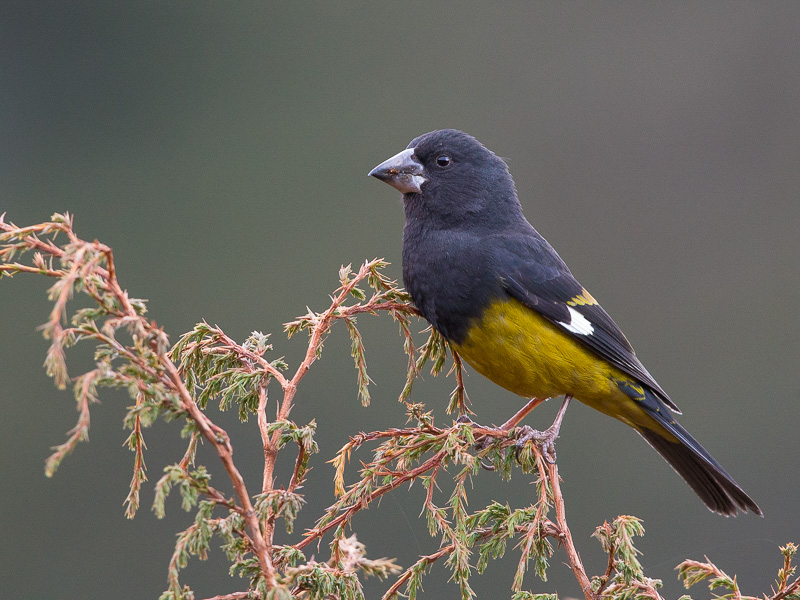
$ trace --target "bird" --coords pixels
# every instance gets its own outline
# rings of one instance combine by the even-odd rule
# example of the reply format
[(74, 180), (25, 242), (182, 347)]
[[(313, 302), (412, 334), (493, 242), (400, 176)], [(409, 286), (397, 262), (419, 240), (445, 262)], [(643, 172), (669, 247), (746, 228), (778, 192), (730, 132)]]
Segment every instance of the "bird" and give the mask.
[(466, 132), (444, 128), (415, 137), (405, 149), (375, 167), (368, 174), (401, 191), (405, 217), (402, 241), (402, 279), (414, 304), (425, 319), (473, 369), (496, 384), (529, 400), (502, 428), (510, 429), (547, 398), (565, 397), (555, 422), (548, 431), (551, 441), (556, 436), (571, 397), (630, 426), (673, 467), (711, 511), (728, 516), (749, 511), (762, 516), (761, 509), (717, 461), (673, 417), (681, 411), (639, 360), (627, 338), (593, 296), (577, 281), (559, 255), (525, 218), (507, 163)]

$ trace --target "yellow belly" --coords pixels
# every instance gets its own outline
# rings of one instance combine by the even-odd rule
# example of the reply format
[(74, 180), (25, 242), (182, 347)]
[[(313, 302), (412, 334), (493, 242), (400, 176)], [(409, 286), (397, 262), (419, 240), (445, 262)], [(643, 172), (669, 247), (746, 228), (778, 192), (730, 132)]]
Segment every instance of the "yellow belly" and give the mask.
[(630, 377), (594, 353), (533, 310), (514, 299), (492, 303), (469, 330), (464, 343), (453, 345), (462, 358), (478, 372), (503, 388), (527, 398), (543, 398), (569, 394), (592, 407), (631, 425), (643, 425), (643, 412), (632, 399), (621, 391), (616, 381), (633, 381)]

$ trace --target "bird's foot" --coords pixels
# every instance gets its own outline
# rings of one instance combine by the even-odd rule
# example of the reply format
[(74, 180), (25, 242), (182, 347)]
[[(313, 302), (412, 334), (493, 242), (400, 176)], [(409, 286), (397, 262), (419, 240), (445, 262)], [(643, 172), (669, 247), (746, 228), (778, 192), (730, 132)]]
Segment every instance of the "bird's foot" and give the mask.
[(554, 425), (543, 431), (535, 430), (526, 425), (518, 429), (519, 435), (515, 444), (518, 452), (530, 441), (537, 445), (541, 450), (543, 458), (550, 464), (554, 464), (556, 460), (555, 441), (558, 437), (559, 433), (559, 428)]
[(555, 441), (558, 437), (561, 425), (564, 415), (572, 397), (568, 395), (565, 397), (554, 422), (549, 428), (543, 431), (534, 430), (528, 426), (523, 426), (520, 430), (520, 434), (516, 444), (518, 450), (527, 442), (533, 440), (542, 451), (543, 457), (550, 464), (556, 463)]

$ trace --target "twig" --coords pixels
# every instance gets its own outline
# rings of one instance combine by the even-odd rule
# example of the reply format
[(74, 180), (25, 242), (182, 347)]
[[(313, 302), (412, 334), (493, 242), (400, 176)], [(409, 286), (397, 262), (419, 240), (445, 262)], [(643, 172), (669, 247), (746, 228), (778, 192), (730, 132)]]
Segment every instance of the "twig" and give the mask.
[(89, 403), (95, 401), (93, 396), (90, 392), (90, 388), (95, 371), (94, 370), (86, 373), (83, 377), (80, 394), (78, 400), (79, 416), (77, 424), (69, 431), (70, 436), (65, 442), (55, 447), (54, 451), (47, 460), (45, 464), (45, 474), (49, 477), (53, 475), (57, 467), (67, 453), (68, 454), (82, 440), (88, 439), (88, 432), (90, 424), (90, 414)]
[[(287, 380), (282, 374), (276, 378), (281, 386), (284, 394), (277, 415), (277, 420), (284, 420), (288, 418), (298, 386), (316, 359), (320, 347), (335, 320), (347, 318), (357, 314), (366, 313), (373, 314), (377, 311), (399, 311), (418, 314), (416, 310), (409, 306), (395, 301), (377, 301), (378, 294), (374, 295), (368, 302), (344, 308), (340, 308), (356, 286), (365, 279), (380, 261), (379, 260), (365, 262), (354, 277), (339, 288), (328, 309), (315, 319), (304, 359), (297, 368), (291, 380)], [(274, 488), (273, 476), (277, 454), (277, 445), (280, 433), (276, 430), (268, 440), (264, 437), (262, 428), (265, 459), (263, 481), (263, 494), (268, 492)], [(265, 531), (265, 536), (270, 544), (274, 533), (274, 519), (269, 519)]]
[[(130, 486), (130, 491), (125, 501), (126, 507), (126, 517), (133, 518), (139, 507), (140, 492), (142, 483), (147, 479), (145, 472), (146, 468), (144, 458), (144, 452), (145, 446), (142, 434), (141, 416), (137, 414), (134, 420), (133, 430), (129, 438), (132, 442), (133, 450), (135, 454), (133, 474)], [(137, 407), (141, 406), (144, 401), (144, 393), (140, 391), (137, 395), (136, 403)]]
[(27, 265), (23, 265), (19, 263), (10, 263), (8, 264), (0, 265), (0, 271), (2, 271), (14, 274), (20, 272), (45, 275), (46, 276), (56, 278), (62, 278), (66, 272), (62, 270), (32, 267)]
[(769, 600), (782, 600), (787, 597), (797, 592), (800, 592), (800, 577), (798, 577), (790, 584), (784, 589), (773, 595)]
[[(110, 314), (135, 323), (142, 333), (151, 333), (151, 344), (158, 358), (159, 371), (110, 336), (96, 331), (75, 330), (108, 344), (144, 371), (159, 379), (180, 398), (182, 407), (199, 428), (202, 434), (214, 447), (236, 491), (251, 539), (251, 543), (270, 589), (276, 585), (275, 572), (271, 559), (271, 551), (261, 532), (259, 524), (243, 479), (233, 462), (232, 451), (227, 434), (213, 423), (197, 406), (173, 363), (166, 354), (163, 332), (136, 312), (116, 278), (112, 249), (98, 242), (89, 243), (81, 240), (73, 233), (71, 219), (67, 216), (64, 223), (51, 222), (20, 229), (0, 219), (0, 229), (21, 240), (23, 245), (71, 262), (69, 270), (62, 274), (56, 299), (44, 332), (53, 340), (47, 357), (55, 365), (63, 364), (61, 339), (65, 332), (61, 326), (61, 320), (65, 314), (67, 301), (78, 278), (88, 279), (88, 274), (93, 273), (99, 277), (111, 295), (119, 302), (120, 310), (108, 309)], [(71, 256), (53, 244), (42, 242), (35, 234), (39, 232), (48, 233), (55, 231), (65, 232), (72, 244), (80, 247)], [(86, 435), (85, 427), (88, 423), (88, 394), (81, 394), (81, 418), (67, 445), (77, 436)], [(57, 385), (62, 388), (66, 383), (66, 371), (53, 370)], [(86, 264), (83, 260), (89, 249), (99, 253)], [(105, 270), (96, 263), (103, 257), (106, 262)], [(85, 386), (89, 385), (92, 379), (86, 375)], [(6, 256), (5, 248), (0, 256)]]
[(268, 397), (267, 389), (266, 385), (260, 385), (258, 390), (259, 398), (259, 403), (257, 411), (257, 417), (262, 443), (264, 455), (264, 466), (262, 482), (262, 493), (266, 493), (270, 490), (272, 472), (267, 466), (270, 462), (272, 454), (278, 450), (272, 446), (268, 429), (269, 425), (266, 414), (266, 408)]
[(309, 456), (303, 444), (298, 442), (298, 452), (294, 468), (287, 491), (290, 493), (294, 492), (303, 482), (304, 477), (301, 473), (302, 466)]
[(388, 600), (397, 594), (401, 586), (410, 579), (416, 566), (422, 564), (428, 565), (445, 556), (452, 552), (454, 549), (454, 544), (450, 544), (443, 547), (433, 554), (421, 557), (414, 566), (407, 569), (387, 591), (383, 596), (381, 600)]
[(204, 600), (246, 600), (253, 597), (250, 592), (244, 591), (246, 592), (238, 592), (210, 597)]
[[(564, 499), (560, 487), (558, 469), (554, 461), (553, 463), (546, 463), (546, 468), (553, 492), (553, 501), (556, 512), (556, 521), (561, 532), (561, 541), (567, 554), (570, 566), (587, 600), (595, 600), (595, 595), (592, 589), (591, 584), (574, 543), (566, 520)], [(538, 456), (536, 460), (543, 461), (542, 457)]]
[[(410, 579), (414, 571), (422, 564), (429, 565), (453, 552), (456, 546), (451, 543), (442, 547), (436, 552), (429, 555), (423, 556), (413, 565), (407, 569), (383, 595), (381, 600), (388, 600), (397, 594), (401, 586)], [(561, 537), (561, 532), (551, 521), (545, 520), (540, 527), (541, 535), (558, 539)], [(476, 541), (483, 539), (496, 532), (491, 528), (480, 528), (475, 530), (476, 536)], [(527, 528), (521, 525), (514, 528), (515, 533), (528, 533)]]
[(451, 353), (453, 360), (453, 365), (452, 370), (455, 370), (456, 382), (456, 387), (453, 393), (453, 399), (458, 409), (459, 415), (475, 414), (467, 405), (469, 400), (464, 383), (464, 368), (462, 360), (459, 354), (451, 348)]
[(173, 388), (178, 392), (182, 404), (192, 420), (196, 422), (202, 434), (214, 447), (231, 481), (238, 497), (254, 551), (258, 558), (269, 589), (276, 586), (275, 571), (271, 556), (271, 543), (266, 540), (261, 531), (260, 525), (244, 481), (233, 461), (229, 438), (226, 432), (214, 424), (199, 408), (189, 393), (174, 364), (165, 355), (162, 362)]
[(612, 573), (614, 572), (615, 562), (615, 554), (616, 550), (611, 537), (611, 526), (605, 521), (604, 526), (608, 535), (609, 542), (608, 553), (608, 559), (606, 571), (602, 577), (600, 586), (594, 594), (595, 598), (599, 598), (602, 596), (603, 592), (610, 583)]
[(435, 467), (440, 463), (445, 453), (444, 451), (439, 451), (427, 461), (421, 465), (410, 471), (405, 472), (402, 476), (398, 477), (391, 482), (378, 488), (371, 493), (360, 503), (352, 506), (324, 526), (310, 530), (306, 532), (306, 538), (293, 546), (296, 549), (302, 549), (308, 545), (314, 540), (322, 536), (328, 531), (349, 520), (354, 514), (377, 498), (408, 481), (413, 479)]

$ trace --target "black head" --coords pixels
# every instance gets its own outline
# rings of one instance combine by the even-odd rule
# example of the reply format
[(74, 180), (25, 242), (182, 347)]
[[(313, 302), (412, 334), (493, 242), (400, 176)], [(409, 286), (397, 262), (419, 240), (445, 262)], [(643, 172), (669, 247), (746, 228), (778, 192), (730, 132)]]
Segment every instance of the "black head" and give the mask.
[(369, 174), (402, 191), (407, 217), (431, 219), (438, 225), (458, 225), (468, 222), (496, 223), (505, 222), (510, 218), (517, 219), (522, 215), (512, 179), (505, 162), (471, 136), (458, 130), (446, 129), (431, 132), (415, 138), (406, 149), (373, 169)]

